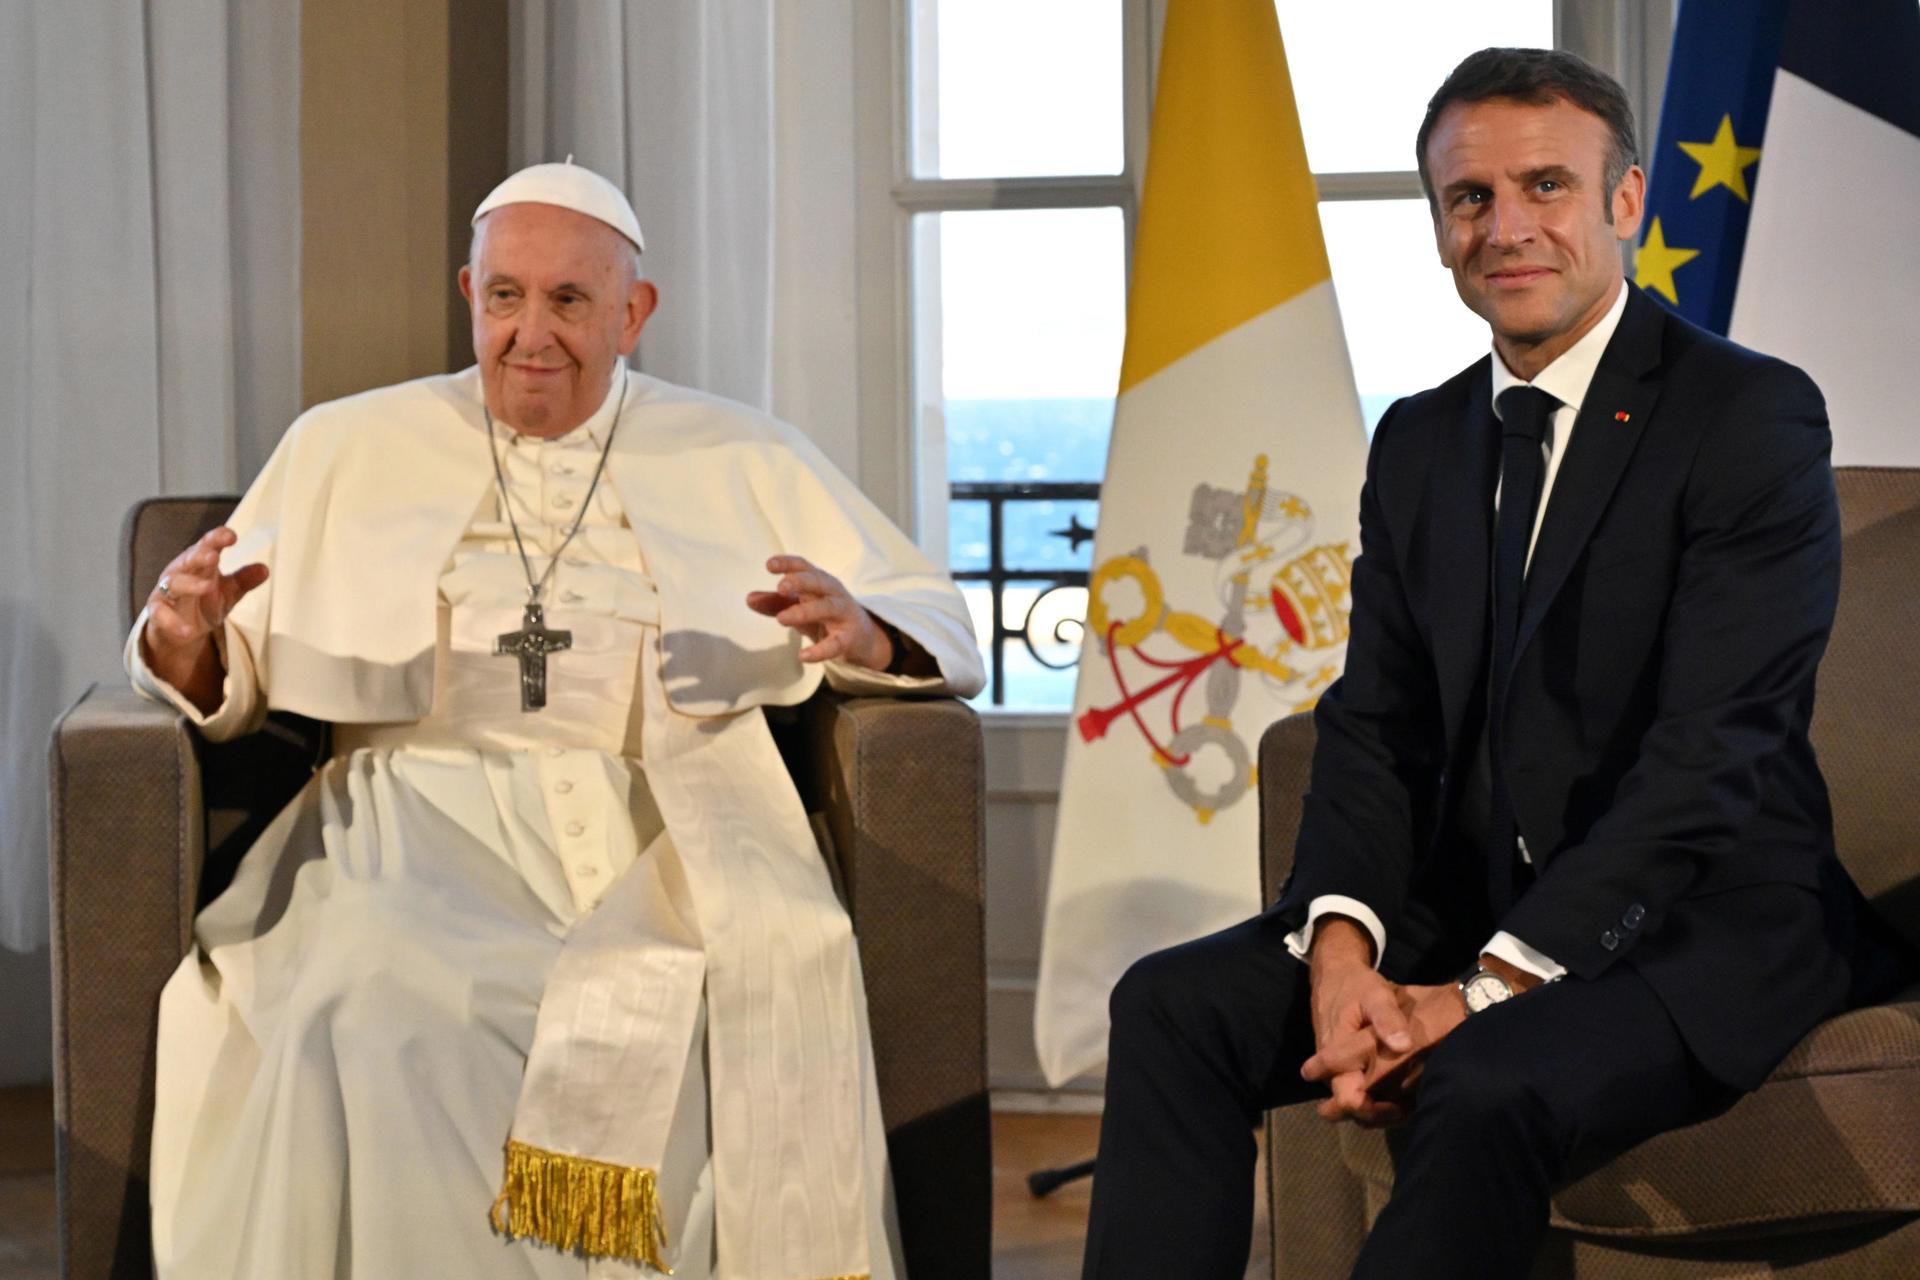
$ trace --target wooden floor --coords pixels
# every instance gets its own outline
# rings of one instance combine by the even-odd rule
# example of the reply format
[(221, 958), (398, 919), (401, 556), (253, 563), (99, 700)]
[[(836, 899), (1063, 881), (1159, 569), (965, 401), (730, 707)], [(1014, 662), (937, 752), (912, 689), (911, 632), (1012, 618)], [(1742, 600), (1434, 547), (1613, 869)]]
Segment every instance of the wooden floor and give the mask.
[[(1063, 1186), (1044, 1199), (1034, 1199), (1026, 1189), (1026, 1175), (1036, 1169), (1065, 1166), (1090, 1157), (1098, 1146), (1099, 1116), (1070, 1114), (1029, 1114), (1001, 1111), (993, 1116), (994, 1170), (994, 1221), (993, 1280), (1074, 1280), (1078, 1278), (1092, 1183), (1085, 1179)], [(1249, 1280), (1263, 1280), (1271, 1274), (1266, 1207), (1257, 1200), (1252, 1256), (1246, 1274)], [(1255, 1179), (1257, 1186), (1265, 1187), (1264, 1165)]]
[[(1064, 1186), (1045, 1199), (1034, 1199), (1024, 1180), (1035, 1169), (1072, 1164), (1091, 1155), (1097, 1144), (1099, 1117), (1078, 1114), (998, 1112), (994, 1118), (994, 1280), (1070, 1280), (1078, 1276), (1091, 1184), (1084, 1180)], [(0, 1089), (0, 1280), (57, 1280), (52, 1177), (52, 1109), (49, 1089)], [(1256, 1245), (1249, 1278), (1266, 1274), (1265, 1213), (1256, 1224)]]

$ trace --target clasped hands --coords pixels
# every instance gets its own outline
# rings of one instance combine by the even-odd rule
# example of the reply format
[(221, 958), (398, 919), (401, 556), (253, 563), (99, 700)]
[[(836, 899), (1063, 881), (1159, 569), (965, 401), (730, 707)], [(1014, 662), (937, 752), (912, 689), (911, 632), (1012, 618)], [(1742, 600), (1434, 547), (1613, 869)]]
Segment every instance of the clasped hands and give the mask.
[(1331, 1092), (1315, 1109), (1329, 1123), (1348, 1119), (1366, 1127), (1391, 1127), (1403, 1123), (1411, 1111), (1427, 1055), (1467, 1016), (1464, 1002), (1455, 984), (1431, 986), (1393, 983), (1372, 969), (1371, 940), (1359, 927), (1342, 918), (1326, 917), (1318, 925), (1311, 958), (1312, 1012), (1317, 1051), (1301, 1068), (1304, 1079), (1327, 1084)]

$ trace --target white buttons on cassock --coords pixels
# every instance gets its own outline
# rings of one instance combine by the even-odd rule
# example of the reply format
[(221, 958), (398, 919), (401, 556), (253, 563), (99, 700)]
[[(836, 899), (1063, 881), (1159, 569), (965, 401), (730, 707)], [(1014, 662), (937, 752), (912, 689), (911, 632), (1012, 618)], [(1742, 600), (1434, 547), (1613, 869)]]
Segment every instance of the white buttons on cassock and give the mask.
[(576, 875), (583, 879), (591, 879), (597, 876), (599, 871), (598, 867), (588, 863), (576, 864), (575, 869)]
[(555, 783), (554, 790), (560, 794), (569, 794), (573, 789), (573, 784), (570, 780), (562, 779)]
[(570, 821), (565, 826), (564, 830), (568, 836), (577, 837), (583, 834), (585, 829), (584, 825), (580, 822), (576, 821)]
[(571, 500), (567, 497), (563, 495), (556, 495), (551, 501), (551, 505), (556, 508), (565, 508), (571, 505)]
[(566, 590), (561, 593), (561, 600), (566, 603), (577, 603), (581, 601), (585, 598), (582, 594), (571, 590)]

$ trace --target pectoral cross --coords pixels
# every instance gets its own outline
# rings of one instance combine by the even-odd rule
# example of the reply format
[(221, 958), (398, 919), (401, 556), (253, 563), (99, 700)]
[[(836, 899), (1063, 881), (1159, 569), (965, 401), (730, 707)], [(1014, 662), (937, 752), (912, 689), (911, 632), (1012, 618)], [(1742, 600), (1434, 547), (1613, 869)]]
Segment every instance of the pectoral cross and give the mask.
[(548, 654), (569, 649), (572, 639), (570, 631), (549, 630), (545, 626), (542, 606), (535, 600), (525, 606), (522, 629), (498, 635), (495, 654), (516, 656), (520, 667), (521, 704), (524, 713), (546, 706), (546, 659)]

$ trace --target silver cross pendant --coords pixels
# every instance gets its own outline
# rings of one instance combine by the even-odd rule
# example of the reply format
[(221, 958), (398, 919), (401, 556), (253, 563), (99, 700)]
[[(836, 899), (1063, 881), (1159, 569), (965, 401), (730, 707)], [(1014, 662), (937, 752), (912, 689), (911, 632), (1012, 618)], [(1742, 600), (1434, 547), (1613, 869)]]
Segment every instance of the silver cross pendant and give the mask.
[(542, 606), (537, 602), (530, 602), (525, 606), (522, 629), (497, 636), (495, 655), (514, 655), (519, 662), (522, 712), (538, 710), (546, 705), (547, 654), (570, 649), (572, 638), (570, 631), (550, 630), (545, 627)]

